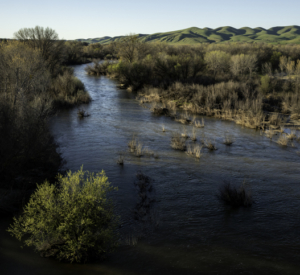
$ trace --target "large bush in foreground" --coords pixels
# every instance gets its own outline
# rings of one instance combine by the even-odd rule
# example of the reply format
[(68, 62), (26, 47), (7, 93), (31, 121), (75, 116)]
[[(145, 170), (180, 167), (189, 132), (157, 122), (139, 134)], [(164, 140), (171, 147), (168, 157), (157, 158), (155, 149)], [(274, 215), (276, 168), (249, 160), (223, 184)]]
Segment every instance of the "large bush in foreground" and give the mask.
[(116, 218), (113, 213), (113, 206), (111, 201), (106, 196), (108, 192), (113, 190), (104, 172), (95, 174), (83, 171), (82, 166), (79, 171), (72, 173), (70, 170), (65, 176), (59, 175), (57, 185), (51, 185), (47, 181), (38, 187), (36, 191), (32, 196), (22, 215), (18, 218), (14, 218), (14, 222), (8, 230), (11, 234), (20, 240), (24, 238), (25, 245), (32, 246), (44, 256), (54, 256), (60, 260), (74, 261), (79, 262), (86, 261), (92, 258), (102, 256), (113, 248), (116, 242), (115, 234)]

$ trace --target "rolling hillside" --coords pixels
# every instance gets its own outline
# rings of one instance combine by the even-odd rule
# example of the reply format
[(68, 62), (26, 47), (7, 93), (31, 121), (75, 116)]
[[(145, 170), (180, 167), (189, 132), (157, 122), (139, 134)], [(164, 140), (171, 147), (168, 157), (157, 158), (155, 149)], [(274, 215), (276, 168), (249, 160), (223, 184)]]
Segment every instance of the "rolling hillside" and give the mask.
[[(175, 44), (186, 44), (209, 43), (239, 42), (260, 42), (276, 44), (300, 44), (300, 26), (273, 27), (269, 29), (259, 28), (253, 28), (245, 27), (238, 29), (228, 26), (213, 29), (209, 28), (202, 28), (193, 27), (186, 29), (176, 31), (161, 33), (149, 34), (151, 35), (143, 34), (138, 34), (139, 40), (147, 42), (165, 42)], [(118, 36), (114, 37), (104, 36), (106, 37), (83, 39), (76, 39), (79, 41), (91, 43), (98, 43), (105, 44), (122, 39), (123, 36)]]

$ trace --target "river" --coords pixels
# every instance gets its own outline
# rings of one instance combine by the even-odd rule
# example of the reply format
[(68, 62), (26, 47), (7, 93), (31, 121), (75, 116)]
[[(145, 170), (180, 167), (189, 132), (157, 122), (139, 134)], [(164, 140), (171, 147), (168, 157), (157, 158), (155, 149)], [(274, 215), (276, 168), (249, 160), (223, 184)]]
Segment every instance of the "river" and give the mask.
[[(201, 274), (300, 274), (300, 157), (296, 153), (299, 149), (299, 144), (295, 143), (295, 147), (283, 148), (257, 131), (239, 126), (232, 122), (205, 117), (205, 127), (197, 130), (198, 139), (202, 136), (215, 140), (218, 149), (212, 152), (202, 148), (202, 157), (198, 160), (170, 147), (172, 132), (184, 130), (182, 125), (168, 117), (154, 115), (135, 100), (136, 95), (125, 90), (118, 89), (115, 81), (105, 77), (92, 77), (85, 74), (84, 65), (74, 66), (76, 76), (83, 81), (93, 100), (90, 104), (81, 106), (91, 115), (82, 119), (77, 117), (77, 108), (60, 112), (51, 122), (52, 132), (59, 145), (59, 149), (65, 162), (65, 168), (75, 171), (83, 165), (84, 170), (95, 172), (105, 170), (111, 184), (120, 188), (111, 195), (114, 201), (116, 213), (122, 218), (120, 232), (123, 237), (123, 244), (104, 261), (82, 265), (61, 263), (55, 260), (42, 258), (30, 248), (20, 249), (20, 243), (4, 231), (11, 220), (5, 220), (1, 225), (0, 249), (2, 257), (1, 269), (8, 274)], [(151, 209), (152, 224), (135, 221), (133, 211), (138, 200), (138, 194), (134, 184), (136, 171), (141, 171), (153, 179), (155, 201)], [(253, 197), (255, 203), (249, 208), (232, 209), (222, 204), (217, 198), (219, 188), (225, 180), (240, 185), (244, 180)], [(134, 134), (144, 146), (154, 151), (160, 158), (143, 156), (139, 158), (129, 153), (127, 144)], [(225, 133), (229, 133), (235, 140), (231, 147), (222, 144)], [(122, 151), (125, 157), (123, 167), (115, 162)], [(191, 126), (185, 126), (188, 133), (192, 131)], [(126, 245), (126, 240), (137, 245)], [(162, 123), (167, 131), (162, 131)]]

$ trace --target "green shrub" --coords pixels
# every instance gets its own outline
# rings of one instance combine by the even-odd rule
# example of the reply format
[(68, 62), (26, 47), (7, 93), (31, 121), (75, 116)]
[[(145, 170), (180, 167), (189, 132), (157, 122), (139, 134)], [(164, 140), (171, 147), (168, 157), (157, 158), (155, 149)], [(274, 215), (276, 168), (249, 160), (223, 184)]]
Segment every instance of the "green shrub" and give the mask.
[(78, 171), (73, 173), (69, 171), (66, 176), (58, 175), (58, 180), (57, 185), (51, 185), (47, 181), (37, 187), (36, 191), (32, 196), (23, 213), (19, 218), (14, 218), (14, 222), (8, 230), (15, 237), (20, 240), (24, 238), (25, 245), (32, 246), (45, 257), (54, 256), (60, 260), (83, 262), (95, 257), (103, 256), (114, 248), (116, 241), (115, 228), (117, 223), (116, 218), (113, 213), (113, 206), (111, 200), (107, 199), (107, 192), (114, 190), (116, 188), (111, 187), (104, 172), (95, 174), (83, 171), (82, 168)]

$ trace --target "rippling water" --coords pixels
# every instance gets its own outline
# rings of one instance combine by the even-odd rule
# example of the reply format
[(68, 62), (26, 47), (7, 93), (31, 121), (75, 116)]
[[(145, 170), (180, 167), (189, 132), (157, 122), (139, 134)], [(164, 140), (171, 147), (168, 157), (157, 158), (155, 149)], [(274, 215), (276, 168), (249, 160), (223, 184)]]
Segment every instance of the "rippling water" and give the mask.
[[(63, 111), (54, 118), (51, 124), (52, 131), (59, 145), (62, 156), (66, 161), (66, 168), (76, 171), (83, 165), (85, 170), (96, 172), (104, 169), (111, 183), (119, 188), (113, 195), (117, 213), (121, 216), (121, 234), (139, 238), (137, 246), (122, 246), (104, 262), (85, 265), (72, 265), (41, 258), (29, 249), (23, 250), (19, 249), (19, 243), (6, 235), (1, 238), (2, 253), (6, 260), (4, 267), (12, 274), (72, 274), (172, 274), (300, 274), (300, 180), (300, 158), (295, 152), (300, 149), (298, 144), (294, 147), (283, 148), (251, 129), (243, 128), (231, 122), (205, 118), (205, 128), (196, 130), (198, 138), (204, 136), (215, 140), (218, 150), (213, 152), (203, 149), (203, 155), (197, 160), (171, 148), (170, 144), (172, 132), (183, 130), (183, 126), (167, 117), (158, 117), (151, 114), (149, 110), (138, 105), (134, 94), (116, 88), (116, 84), (113, 80), (103, 77), (92, 77), (85, 75), (84, 69), (85, 65), (75, 66), (75, 73), (85, 84), (93, 99), (89, 105), (80, 106), (91, 114), (82, 120), (77, 117), (77, 109)], [(156, 200), (153, 210), (157, 227), (148, 230), (134, 220), (133, 211), (139, 197), (133, 183), (138, 169), (153, 178)], [(216, 197), (219, 187), (226, 180), (240, 184), (245, 180), (255, 202), (251, 208), (232, 210), (220, 203)], [(115, 163), (120, 153), (127, 151), (127, 144), (134, 134), (139, 141), (159, 155), (158, 159), (147, 157), (137, 158), (126, 152), (123, 168)], [(236, 141), (228, 148), (222, 143), (226, 132), (231, 134)], [(192, 126), (186, 126), (187, 131), (191, 134)], [(162, 132), (161, 124), (165, 124), (166, 132)], [(7, 226), (8, 220), (2, 227)]]

